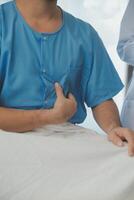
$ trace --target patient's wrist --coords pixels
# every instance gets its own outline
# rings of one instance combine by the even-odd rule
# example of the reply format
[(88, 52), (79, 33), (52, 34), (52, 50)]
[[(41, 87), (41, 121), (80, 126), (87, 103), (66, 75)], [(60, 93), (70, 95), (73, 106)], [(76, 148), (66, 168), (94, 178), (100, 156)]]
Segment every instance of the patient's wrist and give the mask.
[(40, 127), (44, 125), (54, 124), (54, 119), (53, 110), (51, 109), (39, 109), (41, 110), (36, 110), (35, 113), (36, 122), (34, 123), (36, 123), (38, 127)]

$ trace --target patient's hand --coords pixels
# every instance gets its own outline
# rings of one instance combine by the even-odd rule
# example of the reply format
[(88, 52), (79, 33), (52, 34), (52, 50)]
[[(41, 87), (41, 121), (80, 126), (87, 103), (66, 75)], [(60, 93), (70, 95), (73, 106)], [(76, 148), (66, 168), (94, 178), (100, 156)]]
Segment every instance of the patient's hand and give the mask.
[(65, 122), (72, 117), (77, 110), (77, 103), (73, 95), (70, 92), (67, 98), (64, 96), (63, 91), (61, 87), (57, 82), (55, 85), (55, 88), (57, 97), (56, 101), (54, 105), (53, 111), (55, 118), (54, 124), (55, 123), (63, 123)]
[(109, 134), (108, 137), (108, 139), (116, 145), (119, 146), (124, 146), (124, 141), (128, 142), (128, 152), (130, 156), (134, 156), (134, 131), (131, 130), (126, 128), (118, 127), (113, 129), (112, 129)]

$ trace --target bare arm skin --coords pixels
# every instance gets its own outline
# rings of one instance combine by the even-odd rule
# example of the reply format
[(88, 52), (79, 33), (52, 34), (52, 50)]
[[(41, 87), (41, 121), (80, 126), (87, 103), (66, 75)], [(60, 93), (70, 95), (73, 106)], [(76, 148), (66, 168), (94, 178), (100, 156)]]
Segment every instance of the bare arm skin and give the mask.
[(45, 111), (39, 110), (29, 110), (31, 111), (24, 110), (10, 109), (2, 107), (0, 109), (0, 129), (2, 129), (6, 131), (15, 132), (23, 132), (30, 131), (43, 125), (43, 122), (41, 122), (41, 112), (44, 112), (44, 124), (49, 124), (50, 122), (51, 111), (49, 110), (43, 110)]
[(121, 124), (118, 110), (116, 105), (112, 99), (111, 99), (93, 108), (92, 109), (93, 114), (95, 119), (98, 124), (108, 135), (108, 139), (114, 144), (121, 147), (124, 146), (124, 141), (128, 142), (128, 152), (130, 156), (134, 156), (134, 131), (130, 130), (131, 129), (121, 127)]
[(100, 127), (107, 133), (108, 133), (114, 128), (121, 126), (119, 115), (119, 113), (116, 105), (113, 100), (109, 100), (93, 108), (92, 109), (94, 117)]

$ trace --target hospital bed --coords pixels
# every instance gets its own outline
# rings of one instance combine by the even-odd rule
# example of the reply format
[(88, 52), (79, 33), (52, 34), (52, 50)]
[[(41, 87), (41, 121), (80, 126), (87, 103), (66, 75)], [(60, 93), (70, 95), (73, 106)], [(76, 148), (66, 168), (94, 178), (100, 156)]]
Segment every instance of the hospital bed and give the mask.
[(122, 148), (117, 147), (107, 141), (106, 136), (101, 136), (95, 133), (94, 131), (77, 126), (69, 123), (58, 125), (51, 125), (23, 134), (0, 131), (0, 200), (134, 200), (134, 158), (128, 156), (127, 151), (127, 145)]

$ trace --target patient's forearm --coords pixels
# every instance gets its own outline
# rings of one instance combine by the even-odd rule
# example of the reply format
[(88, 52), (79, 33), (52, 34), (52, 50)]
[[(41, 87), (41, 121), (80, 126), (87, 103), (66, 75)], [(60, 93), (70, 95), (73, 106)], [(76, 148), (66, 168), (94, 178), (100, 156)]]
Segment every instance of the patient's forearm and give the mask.
[(43, 125), (51, 123), (52, 119), (52, 115), (51, 110), (26, 110), (10, 109), (2, 107), (0, 107), (0, 129), (2, 129), (6, 131), (17, 132), (23, 132), (30, 131), (34, 129), (42, 126)]
[(120, 121), (119, 114), (117, 107), (113, 100), (108, 100), (110, 101), (107, 101), (92, 109), (94, 117), (96, 121), (103, 130), (107, 133), (109, 133), (113, 128), (120, 127), (121, 125)]

